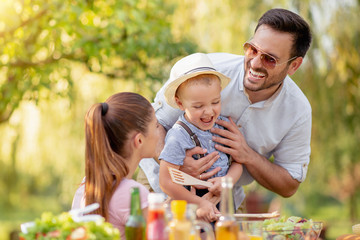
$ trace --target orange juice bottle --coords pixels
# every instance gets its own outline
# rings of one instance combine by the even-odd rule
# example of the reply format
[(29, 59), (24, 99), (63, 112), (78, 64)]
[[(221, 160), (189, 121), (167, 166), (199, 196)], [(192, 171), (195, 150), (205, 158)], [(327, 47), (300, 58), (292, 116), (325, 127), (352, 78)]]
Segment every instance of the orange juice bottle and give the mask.
[(238, 235), (239, 229), (234, 216), (234, 207), (232, 191), (233, 186), (232, 177), (223, 177), (221, 185), (222, 187), (221, 196), (220, 209), (221, 215), (218, 221), (216, 222), (215, 227), (216, 239), (234, 240), (238, 240)]
[(169, 240), (189, 240), (190, 238), (191, 223), (186, 217), (186, 208), (187, 202), (183, 200), (173, 200), (171, 203), (171, 210), (173, 215), (173, 219), (169, 222)]

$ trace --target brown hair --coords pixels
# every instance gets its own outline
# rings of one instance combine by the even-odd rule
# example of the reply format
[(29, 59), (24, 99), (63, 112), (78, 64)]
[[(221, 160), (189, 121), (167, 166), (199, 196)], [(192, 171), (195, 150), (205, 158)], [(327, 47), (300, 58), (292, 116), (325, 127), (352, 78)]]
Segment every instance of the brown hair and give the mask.
[(105, 103), (98, 103), (93, 105), (88, 111), (85, 117), (85, 135), (86, 139), (85, 162), (85, 173), (86, 177), (85, 184), (85, 203), (88, 205), (96, 202), (100, 204), (100, 208), (93, 212), (101, 215), (108, 221), (108, 206), (113, 193), (122, 180), (129, 172), (127, 162), (127, 158), (131, 153), (131, 149), (127, 148), (130, 133), (135, 132), (140, 132), (146, 135), (149, 123), (151, 122), (153, 115), (152, 107), (148, 100), (138, 94), (129, 92), (121, 92), (113, 95), (107, 99)]
[(295, 13), (285, 9), (276, 8), (266, 11), (259, 20), (254, 32), (262, 25), (266, 25), (270, 26), (274, 30), (282, 32), (289, 33), (293, 36), (293, 44), (291, 52), (291, 57), (304, 57), (310, 46), (312, 40), (312, 36), (310, 28), (307, 22), (300, 16)]
[(205, 84), (209, 86), (215, 81), (218, 80), (221, 85), (221, 81), (220, 79), (217, 75), (211, 74), (201, 74), (199, 75), (198, 75), (188, 79), (182, 83), (180, 84), (175, 93), (175, 96), (180, 97), (181, 93), (181, 89), (185, 87), (185, 86), (189, 86), (193, 84)]

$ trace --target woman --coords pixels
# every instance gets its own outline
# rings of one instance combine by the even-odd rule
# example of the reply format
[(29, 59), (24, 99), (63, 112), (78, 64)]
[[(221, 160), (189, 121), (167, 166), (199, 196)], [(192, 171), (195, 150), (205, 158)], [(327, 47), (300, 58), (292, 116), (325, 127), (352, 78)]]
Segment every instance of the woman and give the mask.
[(107, 99), (106, 102), (94, 104), (88, 111), (85, 118), (86, 151), (85, 156), (85, 184), (82, 184), (75, 195), (72, 208), (77, 208), (94, 203), (100, 203), (100, 208), (93, 212), (102, 215), (105, 219), (119, 229), (121, 234), (121, 238), (125, 240), (124, 231), (124, 227), (129, 215), (130, 207), (130, 191), (132, 187), (139, 187), (141, 198), (141, 205), (145, 219), (147, 216), (147, 200), (148, 190), (142, 185), (131, 179), (141, 158), (158, 157), (157, 144), (160, 138), (159, 124), (155, 116), (154, 110), (149, 102), (139, 94), (127, 92), (122, 92), (114, 95)]

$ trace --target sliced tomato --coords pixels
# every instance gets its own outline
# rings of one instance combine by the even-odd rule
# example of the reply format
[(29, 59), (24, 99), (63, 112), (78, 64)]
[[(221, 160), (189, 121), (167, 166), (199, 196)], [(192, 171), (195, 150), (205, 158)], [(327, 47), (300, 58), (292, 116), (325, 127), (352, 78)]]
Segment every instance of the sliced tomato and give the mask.
[(86, 240), (87, 238), (86, 229), (83, 227), (79, 227), (75, 229), (74, 229), (70, 235), (70, 236), (67, 237), (66, 240)]
[(46, 236), (46, 234), (44, 233), (36, 233), (35, 239), (37, 239), (41, 237), (42, 236)]
[(49, 232), (45, 235), (48, 237), (52, 237), (55, 238), (60, 236), (61, 234), (59, 230), (55, 230), (51, 232)]

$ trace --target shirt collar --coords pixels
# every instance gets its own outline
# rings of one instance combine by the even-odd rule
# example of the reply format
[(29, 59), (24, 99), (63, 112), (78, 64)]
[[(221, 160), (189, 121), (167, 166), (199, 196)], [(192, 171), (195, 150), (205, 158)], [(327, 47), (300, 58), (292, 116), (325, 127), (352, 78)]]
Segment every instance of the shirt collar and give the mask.
[(243, 81), (241, 81), (241, 91), (243, 91), (245, 96), (246, 96), (252, 107), (261, 108), (270, 106), (277, 98), (283, 91), (285, 83), (287, 80), (287, 76), (281, 84), (276, 91), (269, 99), (255, 103), (251, 103), (251, 102), (247, 93), (246, 90), (243, 85)]
[(279, 95), (285, 91), (286, 90), (282, 90), (285, 88), (285, 84), (287, 80), (287, 77), (285, 77), (285, 78), (274, 94), (268, 99), (265, 102), (264, 107), (270, 106), (273, 102), (277, 100)]

